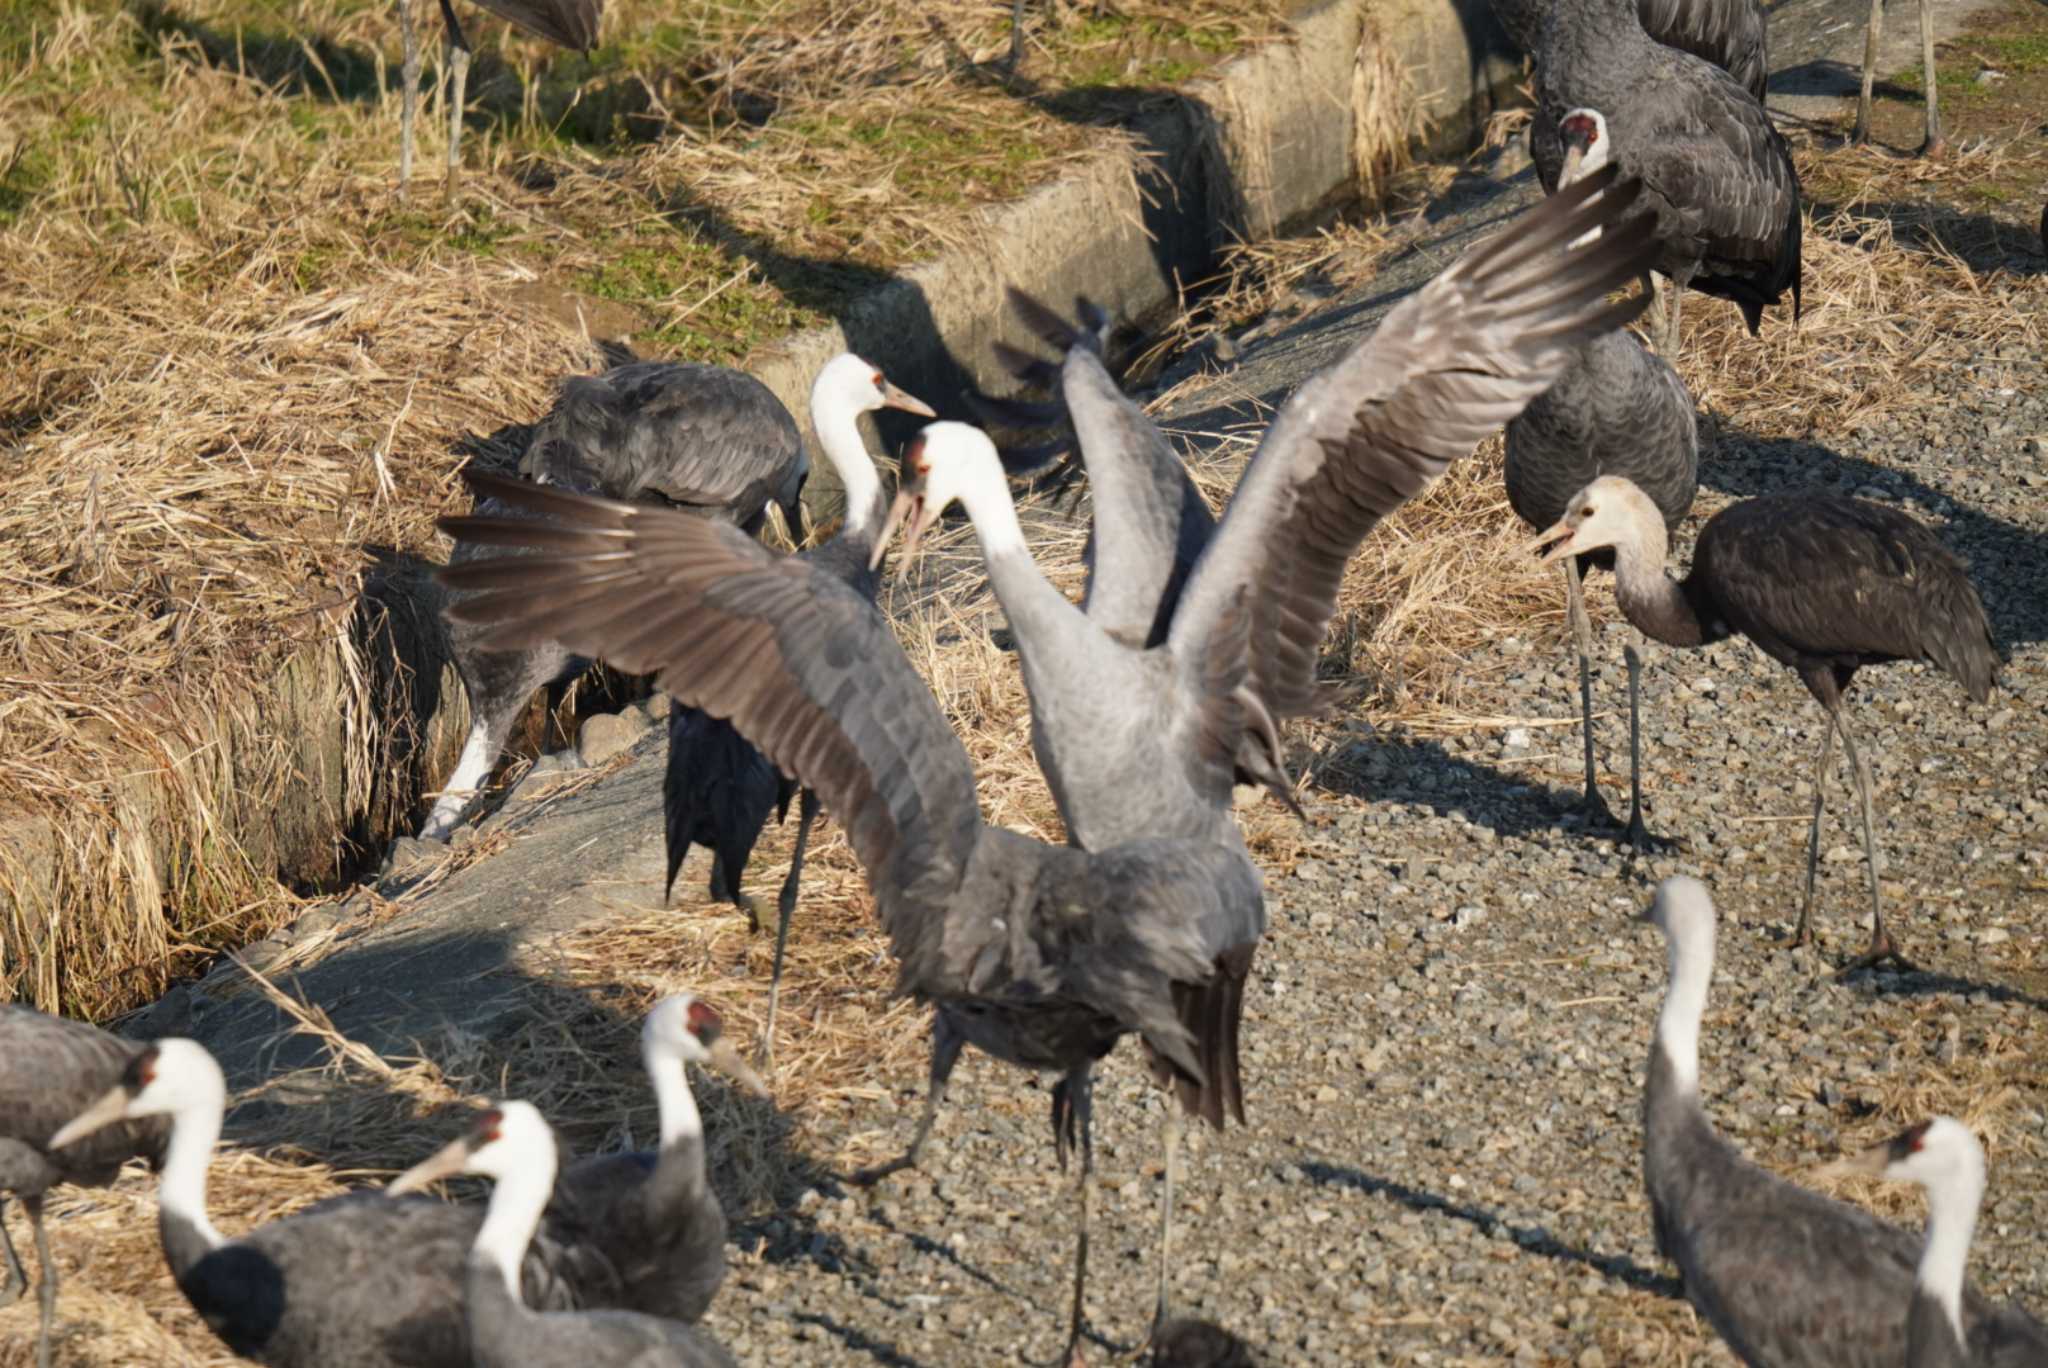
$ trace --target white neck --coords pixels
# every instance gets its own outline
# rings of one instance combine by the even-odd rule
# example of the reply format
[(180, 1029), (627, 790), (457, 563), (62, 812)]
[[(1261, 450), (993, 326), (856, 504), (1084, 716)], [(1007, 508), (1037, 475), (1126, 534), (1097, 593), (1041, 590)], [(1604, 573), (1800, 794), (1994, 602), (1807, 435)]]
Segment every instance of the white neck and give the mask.
[(225, 1100), (224, 1085), (198, 1092), (172, 1112), (172, 1128), (159, 1183), (160, 1210), (183, 1221), (204, 1240), (208, 1248), (218, 1248), (226, 1242), (207, 1216), (207, 1181), (211, 1158), (222, 1129)]
[(657, 1099), (660, 1133), (660, 1148), (665, 1150), (680, 1139), (701, 1137), (703, 1133), (702, 1119), (688, 1080), (686, 1063), (671, 1050), (651, 1045), (643, 1051), (643, 1060)]
[(1668, 983), (1657, 1026), (1657, 1038), (1671, 1064), (1675, 1089), (1683, 1095), (1698, 1095), (1698, 1054), (1700, 1027), (1712, 974), (1715, 950), (1710, 936), (1697, 935), (1697, 927), (1681, 927), (1670, 930), (1667, 949)]
[(1942, 1306), (1959, 1342), (1964, 1338), (1961, 1305), (1966, 1263), (1978, 1218), (1985, 1179), (1981, 1155), (1972, 1155), (1964, 1162), (1925, 1182), (1929, 1208), (1926, 1238), (1917, 1273), (1917, 1284)]
[(537, 1147), (509, 1172), (496, 1179), (487, 1210), (470, 1255), (472, 1261), (485, 1261), (495, 1267), (514, 1301), (521, 1302), (520, 1268), (553, 1189), (557, 1162), (553, 1142)]
[(821, 446), (843, 488), (846, 501), (845, 531), (856, 535), (877, 530), (873, 523), (879, 510), (880, 482), (871, 456), (858, 427), (859, 412), (837, 389), (823, 385), (813, 394), (812, 419)]
[(961, 499), (973, 524), (986, 561), (993, 565), (998, 559), (1019, 556), (1031, 559), (1019, 522), (1014, 502), (999, 466), (992, 469), (976, 469), (973, 478), (962, 484)]

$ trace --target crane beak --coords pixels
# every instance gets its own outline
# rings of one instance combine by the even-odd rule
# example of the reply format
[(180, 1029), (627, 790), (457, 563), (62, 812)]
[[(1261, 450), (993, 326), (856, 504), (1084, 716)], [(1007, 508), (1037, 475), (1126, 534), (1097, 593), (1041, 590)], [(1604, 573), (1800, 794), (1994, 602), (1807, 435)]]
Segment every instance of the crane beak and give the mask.
[(1579, 179), (1582, 173), (1581, 169), (1584, 158), (1584, 148), (1575, 141), (1566, 147), (1563, 163), (1559, 174), (1558, 183), (1560, 187), (1571, 185)]
[(58, 1149), (91, 1135), (125, 1118), (130, 1095), (125, 1089), (117, 1086), (107, 1092), (58, 1130), (46, 1143), (47, 1149)]
[(392, 1197), (420, 1192), (435, 1182), (461, 1175), (465, 1170), (472, 1151), (470, 1137), (466, 1135), (451, 1142), (425, 1160), (406, 1171), (386, 1186), (385, 1194)]
[(885, 380), (882, 386), (883, 403), (887, 407), (895, 408), (928, 418), (936, 418), (937, 414), (930, 406)]
[(1527, 543), (1526, 550), (1532, 553), (1542, 553), (1540, 563), (1547, 564), (1554, 562), (1573, 552), (1573, 540), (1576, 529), (1566, 520), (1561, 520)]
[(879, 568), (895, 535), (916, 502), (916, 496), (908, 490), (899, 489), (889, 509), (872, 551), (868, 567), (871, 573)]
[(892, 539), (899, 528), (905, 530), (905, 542), (899, 566), (899, 574), (906, 572), (925, 534), (936, 520), (936, 516), (927, 516), (927, 503), (921, 493), (911, 489), (899, 489), (871, 554), (869, 569), (878, 569)]
[(1892, 1142), (1887, 1140), (1858, 1152), (1819, 1166), (1813, 1171), (1817, 1178), (1835, 1179), (1850, 1174), (1882, 1176), (1892, 1160)]
[(772, 1095), (768, 1085), (747, 1062), (729, 1038), (721, 1035), (708, 1046), (708, 1063), (732, 1079), (742, 1090), (755, 1097), (766, 1099)]

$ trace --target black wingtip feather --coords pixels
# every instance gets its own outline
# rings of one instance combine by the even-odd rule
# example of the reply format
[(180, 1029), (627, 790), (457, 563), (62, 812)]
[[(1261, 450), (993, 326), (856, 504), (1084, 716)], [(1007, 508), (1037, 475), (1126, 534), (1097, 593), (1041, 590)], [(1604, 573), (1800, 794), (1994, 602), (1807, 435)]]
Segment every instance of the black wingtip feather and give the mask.
[(1227, 950), (1216, 958), (1210, 981), (1200, 984), (1174, 983), (1172, 991), (1176, 1016), (1193, 1041), (1202, 1076), (1193, 1078), (1163, 1054), (1147, 1046), (1153, 1076), (1162, 1087), (1170, 1084), (1184, 1113), (1203, 1119), (1220, 1132), (1228, 1117), (1245, 1124), (1238, 1045), (1244, 988), (1256, 949), (1256, 942)]

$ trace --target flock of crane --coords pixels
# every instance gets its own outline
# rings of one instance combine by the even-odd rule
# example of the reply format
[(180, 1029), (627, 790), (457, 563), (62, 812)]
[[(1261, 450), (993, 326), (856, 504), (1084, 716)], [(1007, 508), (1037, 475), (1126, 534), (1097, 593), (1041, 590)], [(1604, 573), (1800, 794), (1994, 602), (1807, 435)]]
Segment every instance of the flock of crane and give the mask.
[[(1548, 196), (1393, 309), (1376, 331), (1282, 405), (1218, 520), (1171, 445), (1104, 366), (1106, 319), (1083, 300), (1076, 323), (1013, 291), (1012, 306), (1061, 359), (1006, 358), (1055, 393), (1052, 410), (996, 406), (996, 417), (1069, 422), (1094, 496), (1086, 591), (1077, 605), (1034, 562), (997, 444), (977, 426), (934, 420), (906, 448), (890, 502), (858, 421), (883, 406), (937, 416), (851, 354), (824, 366), (810, 396), (819, 446), (846, 492), (836, 534), (785, 557), (755, 538), (774, 503), (801, 546), (808, 456), (795, 421), (757, 380), (724, 368), (639, 362), (568, 381), (513, 477), (473, 473), (476, 509), (447, 520), (450, 639), (476, 721), (422, 835), (449, 835), (535, 688), (598, 659), (657, 679), (675, 699), (663, 796), (670, 888), (692, 844), (711, 851), (710, 893), (753, 914), (741, 877), (769, 814), (801, 803), (795, 851), (777, 902), (776, 986), (813, 820), (829, 812), (864, 868), (907, 995), (934, 1007), (928, 1093), (907, 1150), (852, 1179), (867, 1185), (917, 1163), (963, 1046), (1061, 1077), (1051, 1096), (1054, 1144), (1081, 1169), (1067, 1360), (1082, 1361), (1093, 1070), (1125, 1035), (1138, 1035), (1167, 1105), (1155, 1362), (1245, 1362), (1228, 1333), (1173, 1317), (1167, 1293), (1182, 1116), (1245, 1120), (1237, 1044), (1244, 991), (1266, 923), (1263, 884), (1234, 819), (1233, 786), (1256, 783), (1299, 811), (1280, 727), (1327, 705), (1315, 668), (1348, 560), (1373, 529), (1504, 424), (1508, 499), (1564, 574), (1586, 724), (1586, 805), (1616, 829), (1595, 781), (1584, 572), (1610, 569), (1623, 614), (1648, 636), (1683, 647), (1741, 635), (1796, 672), (1827, 713), (1799, 937), (1808, 937), (1823, 785), (1838, 732), (1860, 794), (1873, 938), (1844, 973), (1900, 956), (1879, 907), (1869, 781), (1841, 705), (1856, 670), (1893, 660), (1930, 661), (1982, 702), (2000, 666), (1983, 608), (1960, 563), (1928, 529), (1896, 510), (1815, 490), (1736, 502), (1704, 525), (1684, 580), (1666, 574), (1668, 535), (1692, 507), (1698, 461), (1693, 403), (1671, 364), (1685, 288), (1735, 301), (1750, 324), (1800, 286), (1798, 178), (1760, 102), (1762, 17), (1740, 0), (1717, 29), (1686, 3), (1562, 0), (1505, 15), (1536, 56), (1535, 158)], [(661, 1120), (658, 1150), (560, 1163), (550, 1126), (528, 1103), (503, 1100), (384, 1190), (349, 1193), (230, 1239), (207, 1218), (207, 1173), (228, 1098), (221, 1067), (190, 1039), (133, 1044), (80, 1023), (0, 1005), (0, 1187), (27, 1211), (40, 1267), (39, 1364), (49, 1368), (57, 1285), (42, 1209), (55, 1184), (105, 1184), (137, 1156), (160, 1168), (160, 1239), (174, 1280), (222, 1343), (257, 1362), (301, 1368), (732, 1363), (699, 1323), (724, 1278), (726, 1221), (709, 1186), (691, 1062), (768, 1096), (710, 1005), (684, 993), (649, 1013), (641, 1049)], [(1644, 1165), (1657, 1240), (1702, 1315), (1746, 1362), (1759, 1365), (2048, 1364), (2048, 1327), (1969, 1288), (1964, 1271), (1986, 1177), (1982, 1149), (1964, 1126), (1936, 1117), (1848, 1163), (1926, 1187), (1924, 1238), (1757, 1169), (1714, 1131), (1702, 1107), (1697, 1048), (1714, 959), (1715, 911), (1704, 885), (1682, 876), (1661, 884), (1647, 915), (1667, 938), (1669, 979), (1646, 1075)], [(964, 506), (1019, 650), (1037, 756), (1069, 836), (1057, 847), (984, 822), (969, 758), (875, 602), (882, 562), (899, 531), (908, 557), (954, 503)], [(1652, 300), (1629, 286), (1654, 270), (1672, 282), (1656, 351), (1623, 330)], [(1633, 843), (1651, 843), (1639, 802), (1637, 658), (1629, 649)], [(483, 1209), (417, 1193), (460, 1172), (495, 1180)], [(3, 1223), (10, 1301), (29, 1279)]]

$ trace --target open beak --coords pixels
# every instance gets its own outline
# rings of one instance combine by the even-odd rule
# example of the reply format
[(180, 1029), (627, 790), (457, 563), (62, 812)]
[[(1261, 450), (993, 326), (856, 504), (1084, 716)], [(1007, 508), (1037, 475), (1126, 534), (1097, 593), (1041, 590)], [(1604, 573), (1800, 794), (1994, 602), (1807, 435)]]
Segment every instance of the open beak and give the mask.
[(124, 1089), (117, 1087), (108, 1091), (57, 1131), (46, 1143), (46, 1149), (55, 1150), (91, 1135), (111, 1124), (125, 1119), (129, 1096)]
[(878, 569), (896, 532), (917, 501), (916, 496), (907, 490), (899, 489), (890, 507), (871, 554), (869, 568), (871, 572)]
[(1526, 550), (1533, 553), (1542, 553), (1540, 563), (1549, 564), (1572, 552), (1572, 542), (1576, 531), (1567, 521), (1561, 520), (1527, 543)]
[(900, 489), (886, 518), (870, 559), (870, 571), (878, 568), (894, 535), (901, 527), (905, 532), (905, 542), (899, 566), (899, 575), (906, 572), (924, 535), (936, 521), (936, 517), (927, 516), (925, 500), (921, 493)]
[(393, 1197), (422, 1191), (435, 1182), (460, 1175), (464, 1170), (471, 1153), (470, 1138), (466, 1135), (450, 1143), (425, 1160), (406, 1171), (386, 1186), (386, 1195)]
[(885, 406), (902, 410), (928, 418), (936, 418), (937, 414), (930, 406), (885, 380), (882, 386), (883, 401)]
[(753, 1096), (766, 1099), (772, 1096), (769, 1087), (743, 1057), (730, 1039), (720, 1035), (708, 1048), (709, 1064), (730, 1078), (742, 1089)]

